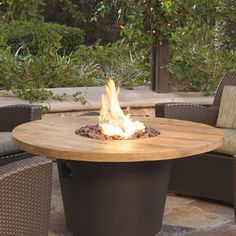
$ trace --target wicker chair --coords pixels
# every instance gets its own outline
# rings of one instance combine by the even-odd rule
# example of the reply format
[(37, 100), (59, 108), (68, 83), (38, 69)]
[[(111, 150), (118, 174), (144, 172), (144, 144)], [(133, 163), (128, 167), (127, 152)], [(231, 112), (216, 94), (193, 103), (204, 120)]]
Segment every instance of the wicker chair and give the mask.
[[(215, 152), (210, 152), (194, 156), (191, 158), (184, 158), (180, 160), (174, 160), (172, 163), (172, 168), (169, 186), (169, 192), (183, 195), (192, 196), (220, 201), (227, 203), (234, 204), (235, 215), (236, 217), (236, 161), (233, 155), (228, 155)], [(156, 117), (163, 117), (190, 121), (208, 124), (215, 127), (216, 123), (221, 99), (224, 86), (236, 86), (236, 76), (225, 75), (220, 82), (215, 95), (214, 101), (212, 105), (201, 105), (186, 103), (168, 103), (156, 104), (155, 108), (155, 112)]]
[[(48, 235), (51, 196), (52, 182), (52, 162), (48, 159), (44, 157), (34, 156), (32, 154), (24, 152), (16, 148), (13, 143), (9, 145), (12, 140), (8, 140), (8, 146), (13, 147), (12, 150), (7, 149), (7, 151), (0, 148), (0, 230), (0, 235), (9, 236), (39, 236)], [(15, 105), (0, 107), (0, 134), (8, 134), (8, 137), (13, 128), (22, 123), (33, 120), (40, 119), (42, 115), (42, 110), (40, 106), (32, 105)]]

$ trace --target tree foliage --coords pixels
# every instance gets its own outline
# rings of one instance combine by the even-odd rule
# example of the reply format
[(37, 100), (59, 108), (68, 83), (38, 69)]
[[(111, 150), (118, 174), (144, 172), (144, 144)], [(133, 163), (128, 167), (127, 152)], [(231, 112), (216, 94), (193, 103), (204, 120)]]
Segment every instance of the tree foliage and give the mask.
[[(117, 7), (119, 6), (121, 15), (119, 21), (124, 27), (121, 33), (129, 42), (135, 42), (143, 47), (150, 48), (150, 44), (155, 37), (159, 37), (160, 43), (168, 43), (171, 50), (171, 55), (168, 67), (171, 73), (172, 83), (178, 87), (180, 83), (182, 89), (200, 91), (211, 92), (223, 74), (228, 73), (236, 74), (236, 0), (214, 0), (210, 1), (204, 0), (195, 0), (197, 1), (188, 0), (184, 1), (180, 0), (144, 0), (140, 1), (134, 0), (121, 1), (113, 0), (112, 4)], [(111, 9), (111, 1), (107, 0), (103, 0), (98, 3), (96, 14), (101, 14), (99, 9), (103, 9), (103, 14)]]
[[(41, 26), (42, 32), (32, 37), (32, 43), (38, 42), (36, 53), (30, 52), (30, 44), (25, 44), (26, 54), (21, 54), (24, 42), (20, 41), (19, 49), (6, 42), (6, 38), (3, 33), (0, 38), (0, 67), (1, 73), (0, 86), (9, 89), (11, 88), (19, 94), (32, 100), (47, 96), (45, 88), (49, 86), (67, 86), (100, 85), (107, 74), (111, 74), (124, 85), (130, 87), (134, 84), (148, 83), (150, 79), (150, 69), (149, 62), (151, 45), (157, 36), (161, 43), (168, 43), (171, 53), (168, 68), (171, 73), (171, 85), (186, 90), (202, 91), (209, 92), (213, 91), (220, 77), (226, 73), (236, 74), (236, 0), (184, 0), (59, 0), (3, 0), (0, 9), (2, 25), (8, 25), (26, 24)], [(82, 28), (85, 33), (86, 44), (92, 44), (99, 39), (104, 45), (97, 44), (89, 46), (79, 46), (75, 52), (72, 44), (67, 46), (71, 48), (70, 55), (64, 55), (60, 49), (64, 45), (63, 40), (67, 37), (62, 35), (64, 31), (63, 27), (52, 31), (43, 24), (43, 20), (56, 22)], [(76, 34), (69, 34), (75, 38)]]

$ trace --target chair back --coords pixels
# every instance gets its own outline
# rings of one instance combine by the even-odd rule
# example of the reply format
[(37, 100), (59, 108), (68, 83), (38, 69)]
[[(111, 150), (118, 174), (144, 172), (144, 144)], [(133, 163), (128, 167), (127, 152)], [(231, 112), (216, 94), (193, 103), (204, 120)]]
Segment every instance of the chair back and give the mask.
[(217, 88), (216, 93), (213, 104), (213, 108), (218, 109), (219, 109), (220, 104), (223, 91), (225, 85), (226, 86), (236, 86), (236, 76), (230, 75), (224, 75), (219, 84)]

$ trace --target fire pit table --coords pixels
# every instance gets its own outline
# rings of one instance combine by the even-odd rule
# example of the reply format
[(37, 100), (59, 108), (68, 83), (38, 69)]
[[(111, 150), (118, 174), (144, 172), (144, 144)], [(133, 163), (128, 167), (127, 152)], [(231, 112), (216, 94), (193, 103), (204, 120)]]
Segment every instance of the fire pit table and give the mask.
[(171, 159), (181, 158), (210, 151), (222, 145), (223, 139), (222, 133), (215, 128), (206, 125), (190, 122), (177, 120), (154, 118), (139, 118), (146, 126), (158, 129), (161, 134), (155, 137), (133, 140), (101, 140), (84, 137), (75, 134), (75, 130), (83, 126), (97, 124), (97, 117), (85, 117), (77, 116), (73, 117), (48, 119), (23, 124), (14, 129), (13, 136), (17, 146), (26, 151), (36, 154), (57, 158), (63, 199), (67, 224), (68, 228), (74, 236), (155, 236), (161, 229), (171, 163)]

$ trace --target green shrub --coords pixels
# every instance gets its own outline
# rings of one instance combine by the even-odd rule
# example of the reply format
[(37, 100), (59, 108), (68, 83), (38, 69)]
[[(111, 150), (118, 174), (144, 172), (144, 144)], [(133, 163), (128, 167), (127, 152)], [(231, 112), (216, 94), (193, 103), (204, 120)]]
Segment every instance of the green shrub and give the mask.
[[(175, 87), (179, 88), (184, 91), (201, 91), (206, 94), (210, 94), (215, 90), (218, 83), (224, 74), (236, 74), (236, 55), (235, 38), (232, 38), (225, 34), (226, 29), (219, 14), (213, 5), (209, 5), (211, 12), (217, 16), (218, 22), (214, 19), (209, 12), (209, 15), (201, 13), (201, 10), (207, 8), (200, 6), (196, 6), (196, 11), (200, 11), (191, 17), (187, 17), (183, 26), (175, 29), (171, 34), (169, 38), (169, 43), (171, 55), (168, 67), (171, 73), (171, 81)], [(189, 7), (189, 16), (193, 9)], [(232, 17), (236, 17), (234, 13)], [(189, 4), (192, 4), (190, 0)]]
[(51, 30), (53, 30), (59, 34), (62, 38), (60, 42), (62, 46), (62, 50), (65, 51), (66, 54), (68, 54), (74, 51), (84, 42), (83, 31), (78, 28), (74, 27), (71, 27), (63, 25), (52, 23), (44, 23), (48, 25)]
[(19, 0), (2, 0), (0, 6), (0, 11), (1, 17), (4, 22), (10, 23), (10, 22), (15, 20), (26, 21), (35, 21), (42, 20), (43, 18), (41, 14), (45, 5), (44, 0), (29, 0), (25, 1)]
[[(104, 85), (106, 77), (111, 77), (118, 83), (122, 86), (128, 88), (132, 88), (132, 86), (143, 85), (149, 83), (151, 78), (150, 62), (148, 58), (149, 53), (147, 50), (139, 48), (138, 49), (131, 45), (126, 44), (121, 41), (111, 44), (104, 45), (96, 44), (92, 46), (87, 46), (81, 45), (77, 51), (73, 53), (73, 60), (77, 62), (78, 65), (85, 64), (89, 69), (95, 68), (96, 73), (90, 73), (94, 76), (90, 80), (90, 84), (92, 80), (94, 85), (90, 85), (85, 79), (81, 81), (88, 86), (100, 85)], [(78, 73), (81, 80), (82, 78), (82, 72)], [(86, 76), (90, 77), (87, 72), (84, 77), (85, 78)]]
[(150, 43), (156, 36), (160, 41), (160, 43), (168, 43), (171, 52), (168, 68), (171, 73), (171, 78), (170, 83), (175, 90), (177, 88), (186, 91), (202, 91), (208, 94), (215, 90), (219, 80), (225, 73), (236, 74), (236, 4), (235, 0), (215, 0), (211, 1), (199, 0), (153, 0), (147, 1), (127, 0), (125, 1), (107, 0), (96, 1), (98, 6), (94, 13), (100, 16), (107, 12), (111, 12), (118, 4), (121, 9), (121, 16), (119, 21), (124, 27), (121, 31), (121, 37), (129, 43), (134, 42), (148, 49), (151, 45)]
[[(40, 56), (31, 54), (23, 55), (18, 53), (12, 54), (10, 48), (4, 49), (0, 47), (0, 89), (11, 90), (20, 97), (31, 101), (43, 100), (52, 97), (62, 101), (63, 97), (56, 97), (45, 88), (62, 87), (95, 86), (104, 85), (106, 78), (110, 76), (118, 83), (122, 86), (130, 88), (135, 85), (142, 85), (150, 80), (150, 73), (149, 62), (145, 60), (147, 52), (143, 50), (131, 51), (128, 45), (113, 44), (104, 46), (98, 44), (90, 47), (81, 46), (78, 50), (68, 55), (60, 55), (57, 53), (58, 47), (58, 43), (56, 40), (52, 41), (53, 37), (53, 36), (39, 45)], [(74, 97), (75, 101), (79, 99), (83, 104), (83, 97), (79, 94)]]
[(45, 3), (43, 15), (46, 22), (55, 22), (61, 24), (65, 24), (71, 26), (75, 26), (80, 28), (84, 30), (85, 34), (85, 43), (89, 45), (96, 43), (96, 41), (101, 40), (101, 44), (105, 44), (109, 42), (113, 42), (119, 39), (119, 30), (116, 29), (115, 25), (118, 17), (117, 12), (120, 7), (120, 1), (117, 1), (117, 7), (112, 7), (112, 12), (111, 12), (103, 17), (96, 16), (96, 21), (90, 19), (94, 16), (94, 12), (97, 7), (97, 4), (103, 1), (85, 0), (46, 0)]
[(236, 51), (218, 50), (210, 50), (204, 47), (200, 47), (193, 51), (188, 47), (184, 48), (179, 45), (177, 46), (172, 45), (171, 48), (172, 53), (168, 67), (171, 73), (171, 77), (170, 81), (173, 87), (185, 92), (192, 91), (201, 91), (207, 94), (211, 94), (215, 90), (218, 83), (221, 78), (226, 74), (235, 74), (236, 70)]
[(0, 24), (0, 35), (5, 38), (6, 46), (11, 47), (12, 52), (16, 52), (20, 47), (24, 47), (26, 52), (34, 55), (38, 54), (40, 46), (43, 42), (43, 41), (49, 37), (51, 37), (50, 34), (53, 34), (59, 36), (55, 40), (60, 42), (61, 48), (59, 51), (60, 54), (69, 54), (77, 49), (79, 45), (83, 43), (83, 32), (78, 28), (69, 27), (62, 25), (51, 23), (37, 22), (39, 23), (27, 22), (22, 22), (16, 21), (9, 24)]
[[(14, 56), (9, 49), (5, 49), (0, 52), (0, 88), (8, 91), (12, 90), (14, 94), (19, 96), (24, 99), (31, 101), (45, 100), (50, 97), (58, 99), (60, 97), (52, 95), (54, 94), (45, 88), (62, 87), (73, 87), (78, 86), (79, 82), (78, 72), (78, 66), (72, 65), (72, 63), (69, 56), (61, 56), (56, 53), (52, 56), (51, 54), (47, 54), (40, 56), (31, 55), (23, 56), (16, 53)], [(79, 96), (75, 97), (78, 101)]]

